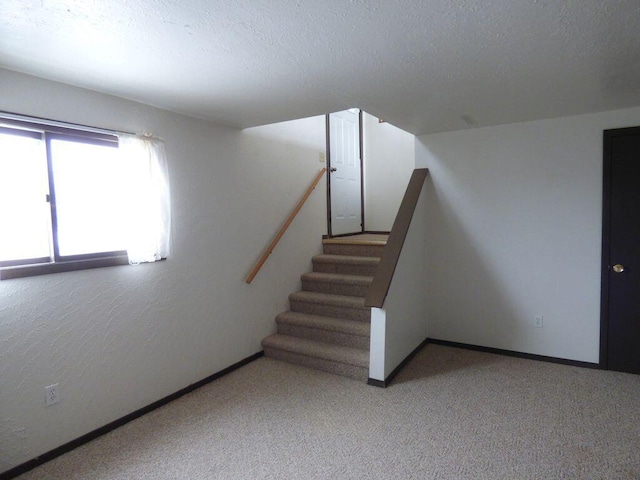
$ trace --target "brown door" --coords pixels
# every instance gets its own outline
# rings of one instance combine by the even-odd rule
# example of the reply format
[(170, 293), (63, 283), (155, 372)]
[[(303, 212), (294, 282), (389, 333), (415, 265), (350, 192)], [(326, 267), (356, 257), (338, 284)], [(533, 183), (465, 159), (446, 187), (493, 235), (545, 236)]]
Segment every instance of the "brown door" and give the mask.
[(601, 364), (608, 369), (632, 373), (640, 374), (640, 127), (604, 131), (603, 245), (602, 288)]

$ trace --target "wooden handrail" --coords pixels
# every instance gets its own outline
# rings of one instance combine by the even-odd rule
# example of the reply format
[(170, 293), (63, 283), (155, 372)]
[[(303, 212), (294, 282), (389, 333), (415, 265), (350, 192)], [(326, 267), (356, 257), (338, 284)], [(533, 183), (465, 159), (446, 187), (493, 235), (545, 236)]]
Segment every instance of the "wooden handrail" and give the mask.
[(365, 298), (364, 306), (382, 308), (388, 292), (411, 221), (425, 180), (428, 173), (428, 168), (414, 169), (390, 233), (380, 262), (377, 268), (374, 278)]
[(305, 192), (303, 196), (282, 226), (259, 260), (258, 261), (246, 279), (246, 283), (250, 284), (269, 256), (273, 251), (287, 229), (303, 206), (306, 201), (313, 191), (326, 171), (326, 168), (322, 168), (316, 175), (310, 185)]

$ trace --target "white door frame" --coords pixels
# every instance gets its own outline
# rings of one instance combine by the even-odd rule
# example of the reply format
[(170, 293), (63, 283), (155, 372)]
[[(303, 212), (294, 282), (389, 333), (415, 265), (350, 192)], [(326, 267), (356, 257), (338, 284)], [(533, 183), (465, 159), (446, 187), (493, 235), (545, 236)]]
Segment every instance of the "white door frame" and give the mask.
[(356, 231), (337, 235), (333, 235), (332, 229), (331, 194), (331, 161), (330, 114), (326, 114), (326, 140), (327, 174), (327, 231), (329, 237), (361, 233), (365, 231), (364, 218), (364, 170), (363, 133), (363, 114), (362, 110), (358, 109), (358, 143), (360, 167), (360, 180), (359, 184), (360, 190), (360, 228)]

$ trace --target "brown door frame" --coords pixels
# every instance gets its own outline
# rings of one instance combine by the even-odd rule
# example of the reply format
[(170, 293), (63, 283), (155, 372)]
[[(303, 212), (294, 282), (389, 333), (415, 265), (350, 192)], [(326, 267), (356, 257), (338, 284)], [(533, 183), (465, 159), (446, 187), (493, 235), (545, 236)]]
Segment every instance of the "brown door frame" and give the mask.
[[(327, 182), (326, 186), (327, 198), (327, 233), (329, 238), (333, 237), (332, 233), (331, 220), (331, 161), (330, 138), (330, 114), (327, 114), (325, 123), (326, 127), (326, 140)], [(359, 112), (358, 118), (359, 124), (359, 151), (361, 174), (360, 184), (361, 204), (361, 233), (365, 232), (365, 216), (364, 193), (364, 158), (363, 135), (363, 110), (358, 108)], [(350, 234), (338, 235), (337, 236), (344, 236), (353, 235), (351, 232)]]

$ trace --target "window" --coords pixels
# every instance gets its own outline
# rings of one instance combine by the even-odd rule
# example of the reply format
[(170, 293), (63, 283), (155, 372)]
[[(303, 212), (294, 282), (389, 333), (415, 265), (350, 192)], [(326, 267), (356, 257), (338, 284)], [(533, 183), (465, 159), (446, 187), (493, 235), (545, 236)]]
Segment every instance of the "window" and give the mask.
[(0, 274), (3, 279), (103, 266), (159, 260), (167, 256), (168, 249), (169, 213), (168, 190), (163, 144), (156, 139), (74, 128), (59, 124), (40, 123), (30, 120), (0, 117), (0, 254)]

